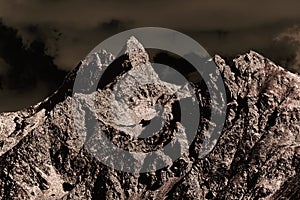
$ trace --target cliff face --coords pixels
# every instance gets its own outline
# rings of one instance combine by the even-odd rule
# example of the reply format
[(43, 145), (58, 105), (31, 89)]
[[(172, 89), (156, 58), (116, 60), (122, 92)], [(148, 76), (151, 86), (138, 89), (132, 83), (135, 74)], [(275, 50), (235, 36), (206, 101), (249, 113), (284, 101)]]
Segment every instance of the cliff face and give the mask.
[[(55, 94), (33, 107), (17, 112), (0, 114), (0, 198), (5, 199), (265, 199), (300, 199), (300, 193), (300, 77), (287, 71), (260, 55), (252, 51), (235, 59), (230, 67), (220, 56), (215, 56), (213, 60), (221, 73), (226, 88), (228, 105), (226, 121), (221, 135), (216, 145), (210, 153), (202, 158), (198, 157), (204, 130), (209, 120), (204, 116), (198, 130), (197, 135), (188, 152), (172, 163), (169, 155), (159, 154), (159, 159), (170, 166), (152, 172), (138, 173), (122, 172), (102, 164), (91, 152), (92, 147), (98, 150), (104, 148), (98, 142), (100, 129), (118, 147), (130, 151), (151, 151), (159, 148), (171, 141), (173, 135), (183, 136), (172, 146), (182, 152), (186, 144), (184, 139), (186, 129), (177, 117), (174, 108), (177, 101), (192, 96), (188, 87), (181, 87), (161, 81), (149, 62), (147, 53), (135, 39), (129, 39), (127, 46), (127, 55), (113, 63), (124, 67), (119, 71), (114, 71), (112, 76), (102, 80), (96, 92), (81, 90), (74, 101), (72, 90), (76, 74), (84, 73), (79, 68), (92, 64), (97, 67), (96, 73), (106, 69), (114, 56), (104, 50), (90, 55), (66, 77), (65, 81)], [(158, 131), (150, 140), (135, 140), (137, 132), (149, 123), (160, 109), (149, 109), (149, 105), (154, 102), (159, 102), (164, 106), (163, 129)], [(83, 145), (82, 136), (79, 130), (86, 130), (85, 125), (93, 121), (90, 115), (100, 124), (88, 137), (91, 146)], [(111, 105), (111, 99), (117, 99), (119, 93), (114, 93), (115, 90), (121, 91), (123, 96), (133, 97), (130, 102), (122, 102)], [(201, 102), (202, 113), (208, 106), (208, 102), (199, 85), (197, 95)], [(131, 86), (144, 81), (152, 83), (132, 94)], [(89, 73), (83, 83), (93, 87), (98, 83), (89, 82), (96, 74)], [(74, 122), (74, 109), (80, 114), (82, 125)], [(131, 168), (140, 167), (141, 163), (129, 163), (125, 161), (121, 164)], [(95, 103), (89, 101), (88, 95), (94, 95)], [(130, 108), (134, 108), (135, 112), (131, 113)], [(177, 93), (176, 99), (172, 94)], [(117, 84), (120, 79), (122, 84)]]

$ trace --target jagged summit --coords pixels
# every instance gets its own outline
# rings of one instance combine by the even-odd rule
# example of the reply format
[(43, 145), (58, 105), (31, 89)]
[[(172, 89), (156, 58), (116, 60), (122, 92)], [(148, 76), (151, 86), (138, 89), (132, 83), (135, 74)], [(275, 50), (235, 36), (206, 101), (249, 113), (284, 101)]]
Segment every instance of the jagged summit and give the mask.
[(127, 40), (126, 47), (126, 53), (134, 52), (135, 51), (142, 52), (146, 53), (146, 52), (143, 45), (138, 41), (138, 39), (133, 36), (132, 36)]
[[(252, 50), (249, 51), (249, 52), (238, 56), (232, 60), (234, 62), (232, 63), (241, 62), (239, 61), (247, 62), (256, 60), (260, 62), (263, 62), (264, 60), (268, 60), (268, 59), (264, 57), (264, 56), (257, 52)], [(221, 64), (221, 63), (226, 64), (225, 60), (219, 55), (215, 55), (213, 58), (214, 61)], [(269, 60), (269, 62), (273, 62), (271, 61)]]
[[(238, 198), (249, 199), (299, 199), (300, 159), (300, 77), (287, 71), (260, 55), (252, 51), (236, 58), (230, 66), (218, 55), (213, 59), (222, 75), (226, 89), (228, 100), (227, 118), (221, 136), (213, 150), (202, 159), (197, 157), (210, 120), (208, 114), (211, 105), (205, 95), (205, 91), (197, 90), (202, 112), (201, 121), (196, 137), (187, 154), (165, 168), (152, 173), (135, 174), (122, 172), (106, 166), (97, 160), (80, 141), (81, 134), (75, 129), (72, 106), (73, 85), (76, 75), (90, 71), (79, 71), (91, 67), (99, 72), (110, 68), (108, 66), (115, 57), (108, 52), (100, 51), (88, 56), (69, 74), (57, 92), (36, 106), (22, 111), (0, 114), (0, 199), (7, 199), (167, 199), (234, 199)], [(78, 100), (85, 103), (78, 110), (82, 115), (82, 129), (86, 128), (85, 123), (89, 121), (92, 112), (101, 125), (89, 136), (96, 150), (99, 136), (97, 130), (101, 129), (115, 145), (126, 150), (149, 151), (159, 148), (171, 140), (173, 135), (186, 133), (189, 127), (185, 127), (174, 110), (177, 99), (170, 95), (177, 87), (162, 81), (153, 73), (150, 79), (147, 73), (137, 73), (143, 69), (151, 69), (148, 56), (143, 46), (133, 37), (128, 40), (126, 52), (128, 56), (114, 62), (117, 65), (127, 63), (126, 73), (115, 74), (108, 81), (124, 80), (119, 83), (105, 85), (95, 91), (80, 91)], [(160, 110), (150, 106), (157, 102), (165, 106), (166, 122), (163, 130), (155, 137), (146, 141), (136, 140), (132, 130), (142, 129), (155, 118)], [(129, 100), (112, 104), (111, 99), (122, 93), (112, 93), (118, 89), (124, 94), (133, 97)], [(152, 80), (153, 85), (149, 84), (136, 90), (131, 84), (138, 80)], [(98, 84), (90, 81), (98, 74), (89, 73), (82, 81), (92, 88)], [(179, 151), (185, 143), (181, 139), (175, 146)], [(95, 102), (90, 101), (87, 97), (92, 92), (95, 96)], [(160, 155), (161, 160), (169, 162), (168, 155)], [(124, 104), (133, 109), (126, 110)], [(185, 89), (180, 94), (184, 97)]]
[(129, 57), (129, 61), (130, 61), (132, 66), (134, 67), (139, 65), (141, 64), (145, 64), (150, 62), (149, 60), (149, 56), (147, 52), (145, 50), (142, 44), (133, 36), (129, 38), (127, 42), (126, 52), (125, 52)]

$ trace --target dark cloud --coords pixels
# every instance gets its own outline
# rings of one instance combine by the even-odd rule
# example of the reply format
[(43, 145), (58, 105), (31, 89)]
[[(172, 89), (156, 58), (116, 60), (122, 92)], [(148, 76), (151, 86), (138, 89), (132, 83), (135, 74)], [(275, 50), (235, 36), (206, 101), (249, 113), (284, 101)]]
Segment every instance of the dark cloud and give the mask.
[(285, 37), (278, 40), (274, 40), (273, 43), (269, 46), (265, 47), (259, 51), (263, 52), (266, 57), (270, 58), (277, 64), (286, 68), (291, 71), (298, 73), (300, 73), (299, 61), (297, 60), (297, 56), (299, 53), (299, 44), (292, 42), (289, 38)]
[[(300, 73), (300, 26), (297, 25), (290, 28), (278, 35), (275, 39), (274, 45), (275, 44), (280, 45), (278, 49), (278, 51), (269, 51), (275, 53), (280, 57), (282, 61), (281, 65), (285, 67), (294, 72)], [(288, 58), (286, 61), (284, 55), (289, 55), (289, 57), (285, 56)]]
[(128, 22), (127, 24), (120, 20), (116, 19), (112, 19), (107, 22), (104, 22), (100, 24), (99, 29), (102, 31), (122, 31), (126, 30), (127, 27), (128, 29)]
[[(136, 0), (124, 1), (116, 0), (108, 1), (92, 0), (88, 2), (81, 0), (62, 0), (58, 1), (44, 0), (30, 0), (26, 1), (13, 0), (0, 3), (0, 12), (5, 22), (17, 28), (22, 39), (30, 42), (39, 37), (46, 37), (45, 43), (49, 54), (55, 57), (54, 63), (63, 69), (71, 69), (96, 45), (107, 37), (126, 29), (145, 26), (159, 26), (179, 30), (187, 33), (198, 40), (208, 48), (209, 52), (223, 54), (235, 54), (252, 49), (262, 49), (258, 43), (266, 44), (265, 40), (267, 36), (268, 41), (293, 24), (299, 24), (300, 18), (299, 6), (300, 2), (295, 0), (281, 1), (282, 0), (250, 1), (229, 0), (225, 1), (216, 0), (206, 1), (187, 0), (183, 2), (179, 0), (151, 1), (145, 1), (141, 2)], [(52, 33), (51, 29), (57, 30), (63, 35), (59, 41)], [(271, 41), (267, 45), (271, 45)]]
[[(300, 25), (300, 0), (268, 0), (262, 1), (254, 0), (250, 1), (230, 0), (226, 1), (216, 0), (186, 0), (145, 1), (131, 0), (126, 1), (116, 0), (54, 0), (11, 0), (9, 1), (0, 1), (0, 16), (5, 24), (14, 28), (1, 28), (1, 33), (6, 39), (0, 38), (0, 57), (4, 58), (0, 63), (3, 69), (0, 73), (0, 82), (5, 89), (24, 91), (21, 87), (40, 89), (36, 90), (40, 92), (46, 88), (54, 88), (61, 79), (61, 71), (56, 69), (56, 65), (60, 70), (70, 70), (98, 44), (108, 37), (127, 29), (146, 26), (155, 26), (169, 28), (183, 32), (197, 40), (211, 55), (218, 54), (224, 57), (230, 58), (251, 50), (255, 50), (283, 66), (294, 71), (300, 72), (299, 66), (300, 60), (300, 43), (298, 39), (297, 30), (289, 30), (295, 25)], [(1, 50), (4, 45), (7, 51)], [(39, 83), (43, 79), (43, 84)]]
[(17, 36), (17, 31), (4, 25), (5, 24), (0, 23), (0, 56), (5, 63), (10, 67), (3, 76), (2, 79), (5, 85), (8, 89), (19, 90), (29, 89), (36, 86), (39, 81), (44, 81), (48, 84), (50, 89), (57, 85), (65, 75), (67, 73), (58, 69), (53, 63), (53, 58), (45, 53), (47, 50), (42, 40), (34, 40), (27, 48), (23, 44), (22, 39)]
[[(0, 72), (1, 88), (0, 94), (4, 95), (15, 94), (14, 98), (22, 98), (24, 94), (28, 93), (32, 96), (39, 96), (39, 94), (34, 94), (31, 92), (36, 92), (40, 93), (41, 97), (49, 94), (57, 88), (62, 81), (67, 72), (60, 70), (59, 71), (53, 62), (53, 57), (45, 54), (46, 50), (45, 45), (42, 40), (34, 40), (27, 48), (23, 43), (21, 38), (17, 36), (17, 31), (14, 29), (7, 26), (0, 22)], [(5, 98), (0, 98), (0, 104), (4, 103)], [(36, 88), (42, 89), (45, 91), (37, 91)], [(20, 106), (25, 106), (24, 104), (20, 104)]]

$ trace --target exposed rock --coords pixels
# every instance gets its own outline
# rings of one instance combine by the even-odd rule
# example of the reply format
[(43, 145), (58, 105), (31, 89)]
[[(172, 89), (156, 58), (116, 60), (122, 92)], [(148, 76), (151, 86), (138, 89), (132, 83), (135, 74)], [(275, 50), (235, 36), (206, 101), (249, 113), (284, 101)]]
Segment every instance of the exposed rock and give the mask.
[[(252, 51), (235, 59), (231, 67), (218, 55), (213, 59), (222, 75), (227, 92), (228, 109), (226, 121), (221, 136), (212, 151), (202, 158), (198, 158), (204, 131), (210, 119), (205, 113), (211, 105), (207, 105), (209, 101), (205, 94), (204, 86), (199, 85), (194, 88), (167, 83), (161, 80), (150, 64), (148, 55), (142, 45), (134, 38), (129, 38), (127, 45), (126, 55), (112, 63), (114, 56), (103, 50), (97, 53), (92, 54), (80, 63), (66, 78), (62, 86), (51, 97), (32, 107), (18, 112), (0, 114), (0, 199), (266, 199), (300, 199), (300, 193), (300, 77), (287, 71), (260, 55)], [(121, 172), (105, 165), (93, 156), (92, 149), (101, 150), (101, 144), (97, 143), (100, 130), (119, 148), (130, 151), (145, 152), (156, 150), (170, 142), (175, 134), (180, 136), (178, 142), (171, 145), (183, 153), (186, 147), (186, 127), (180, 121), (174, 107), (178, 101), (188, 98), (195, 100), (192, 94), (196, 90), (200, 101), (202, 115), (198, 133), (188, 152), (172, 163), (172, 156), (160, 152), (158, 157), (169, 166), (159, 170), (145, 173), (133, 173)], [(155, 132), (153, 137), (138, 140), (139, 134), (150, 121), (159, 116), (164, 116), (157, 121), (164, 127)], [(92, 81), (110, 65), (118, 66), (111, 76), (107, 76), (98, 83)], [(87, 87), (77, 91), (73, 98), (72, 88), (77, 75), (82, 75), (81, 83)], [(154, 168), (142, 162), (127, 163), (124, 161), (123, 165), (137, 169), (143, 167)], [(91, 116), (101, 125), (93, 127), (93, 132), (89, 133), (85, 124), (92, 122)], [(75, 125), (74, 116), (85, 116)], [(74, 115), (74, 104), (76, 109), (81, 115)], [(145, 85), (135, 90), (136, 84)], [(81, 131), (88, 133), (83, 138)], [(92, 71), (87, 66), (93, 66)]]

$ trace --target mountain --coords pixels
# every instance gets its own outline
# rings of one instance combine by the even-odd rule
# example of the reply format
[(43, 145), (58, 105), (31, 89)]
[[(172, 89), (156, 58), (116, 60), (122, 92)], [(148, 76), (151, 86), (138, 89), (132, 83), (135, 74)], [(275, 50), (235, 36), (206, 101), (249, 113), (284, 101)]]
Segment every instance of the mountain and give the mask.
[[(280, 67), (261, 55), (252, 51), (233, 60), (231, 65), (219, 56), (215, 56), (210, 62), (215, 63), (224, 81), (227, 97), (220, 105), (210, 104), (214, 97), (208, 97), (207, 88), (200, 77), (193, 85), (193, 89), (187, 85), (179, 86), (175, 83), (168, 83), (162, 80), (151, 64), (146, 49), (133, 37), (127, 41), (126, 54), (113, 61), (115, 56), (104, 50), (91, 54), (85, 59), (66, 77), (64, 82), (54, 94), (36, 105), (19, 111), (0, 114), (0, 198), (5, 199), (300, 199), (300, 77)], [(216, 107), (221, 107), (227, 104), (226, 119), (220, 136), (216, 144), (207, 155), (199, 156), (210, 119), (209, 111)], [(192, 105), (196, 102), (191, 91), (195, 91), (200, 107), (199, 125), (196, 136), (186, 150), (189, 127), (181, 121), (184, 111), (178, 114), (181, 105)], [(170, 144), (170, 148), (181, 154), (180, 158), (158, 150)], [(130, 154), (127, 152), (139, 152), (146, 153), (151, 151), (147, 158), (141, 158), (141, 154)], [(194, 74), (187, 70), (186, 78)], [(147, 127), (155, 123), (149, 133)], [(95, 80), (103, 73), (99, 83)], [(106, 142), (110, 142), (110, 148), (106, 148)], [(155, 135), (149, 135), (154, 128)], [(137, 84), (143, 85), (136, 89)]]

